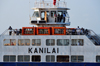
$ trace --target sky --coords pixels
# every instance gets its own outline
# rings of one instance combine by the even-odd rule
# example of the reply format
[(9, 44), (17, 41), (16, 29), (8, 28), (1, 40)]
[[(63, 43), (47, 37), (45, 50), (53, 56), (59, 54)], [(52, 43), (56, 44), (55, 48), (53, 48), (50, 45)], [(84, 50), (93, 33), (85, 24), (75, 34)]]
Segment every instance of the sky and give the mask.
[[(77, 26), (80, 26), (80, 28), (82, 27), (86, 29), (92, 29), (95, 33), (100, 34), (100, 0), (65, 0), (67, 3), (67, 8), (70, 8), (70, 10), (68, 10), (68, 11), (70, 18), (71, 25), (67, 27), (70, 28), (77, 28)], [(0, 0), (0, 34), (1, 34), (7, 29), (8, 29), (9, 26), (12, 26), (13, 29), (19, 29), (23, 27), (31, 27), (34, 25), (30, 25), (29, 22), (29, 13), (31, 16), (34, 11), (30, 9), (33, 7), (34, 7), (34, 1), (36, 0), (4, 0)], [(29, 5), (29, 1), (30, 1), (30, 7)], [(47, 0), (49, 1), (51, 1), (51, 0)], [(62, 1), (64, 0), (59, 0)], [(48, 1), (46, 0), (44, 0), (46, 1)]]

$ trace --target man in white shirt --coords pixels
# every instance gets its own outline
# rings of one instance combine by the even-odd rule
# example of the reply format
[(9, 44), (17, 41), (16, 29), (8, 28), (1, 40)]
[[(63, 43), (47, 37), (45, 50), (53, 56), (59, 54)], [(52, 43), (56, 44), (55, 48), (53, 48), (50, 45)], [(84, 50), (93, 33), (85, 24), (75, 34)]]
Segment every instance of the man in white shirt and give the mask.
[(81, 31), (81, 30), (78, 25), (78, 28), (76, 28), (77, 35), (80, 35)]

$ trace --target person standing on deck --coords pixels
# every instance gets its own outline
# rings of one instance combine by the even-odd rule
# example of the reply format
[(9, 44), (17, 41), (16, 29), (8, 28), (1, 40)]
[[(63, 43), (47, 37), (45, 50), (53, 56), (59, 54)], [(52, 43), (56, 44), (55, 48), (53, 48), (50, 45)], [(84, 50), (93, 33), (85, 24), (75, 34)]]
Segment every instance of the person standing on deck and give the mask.
[(57, 14), (54, 14), (55, 22), (57, 22)]
[(61, 14), (60, 18), (60, 22), (62, 22), (63, 16), (63, 14)]
[(12, 27), (10, 25), (8, 29), (9, 31), (9, 35), (13, 34), (12, 33)]
[(63, 17), (63, 23), (65, 23), (65, 18), (66, 16), (64, 12)]
[(58, 14), (57, 19), (58, 22), (60, 22), (60, 14)]
[(76, 28), (77, 35), (80, 35), (81, 29), (80, 31), (79, 25), (77, 29)]

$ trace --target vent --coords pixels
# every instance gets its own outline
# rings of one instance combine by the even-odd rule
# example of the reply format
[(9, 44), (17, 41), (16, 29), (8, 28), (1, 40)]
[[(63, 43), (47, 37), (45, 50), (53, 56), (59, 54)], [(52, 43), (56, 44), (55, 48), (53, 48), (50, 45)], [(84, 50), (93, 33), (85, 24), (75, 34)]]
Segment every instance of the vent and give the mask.
[(39, 23), (46, 23), (46, 21), (39, 21)]
[(31, 23), (37, 23), (37, 21), (31, 21)]

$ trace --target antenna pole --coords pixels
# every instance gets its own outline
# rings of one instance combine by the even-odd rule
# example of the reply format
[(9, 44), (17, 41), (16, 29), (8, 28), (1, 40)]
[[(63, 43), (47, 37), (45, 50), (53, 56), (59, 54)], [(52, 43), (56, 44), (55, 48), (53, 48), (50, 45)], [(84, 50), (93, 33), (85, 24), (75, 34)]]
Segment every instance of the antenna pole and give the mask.
[(65, 4), (66, 6), (65, 0), (64, 1), (64, 5), (66, 8)]
[(31, 19), (30, 12), (30, 0), (29, 1), (29, 23)]

